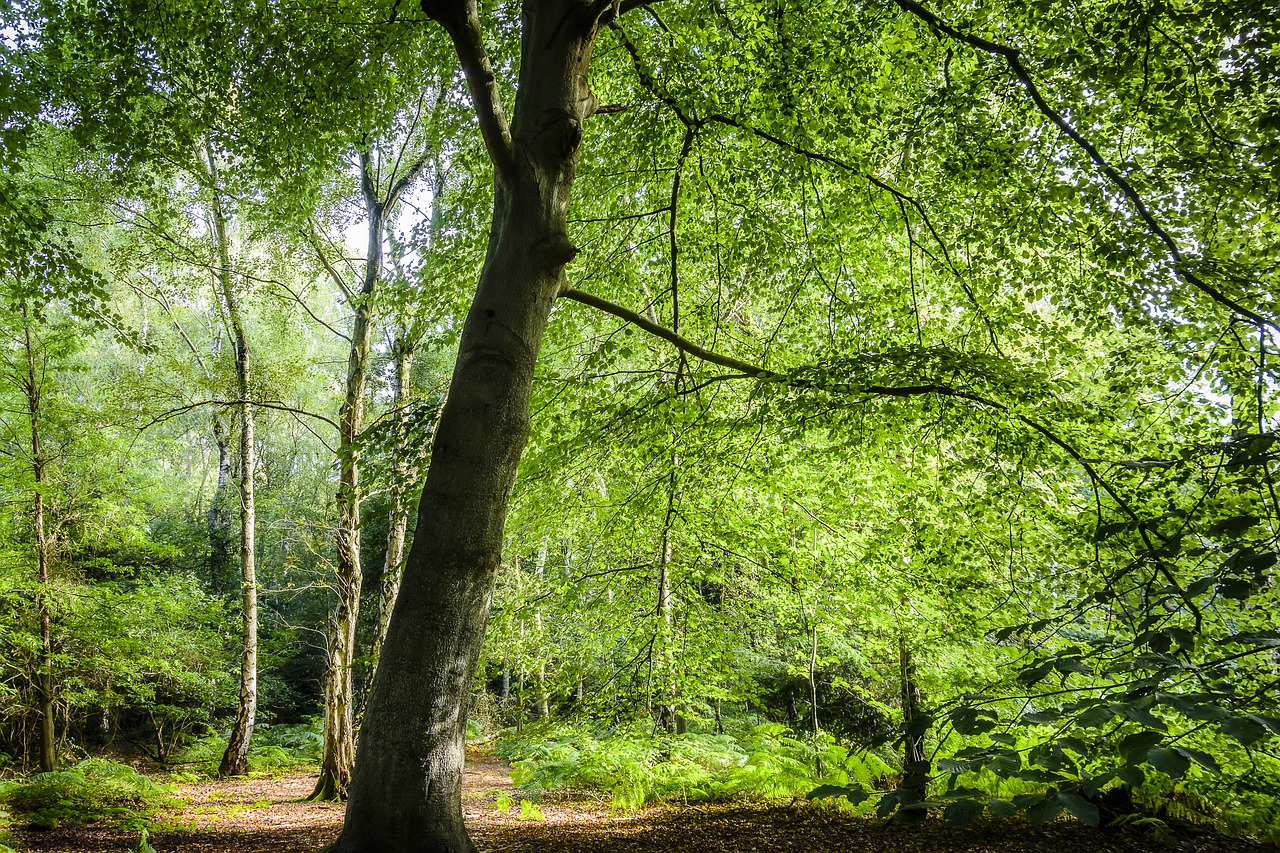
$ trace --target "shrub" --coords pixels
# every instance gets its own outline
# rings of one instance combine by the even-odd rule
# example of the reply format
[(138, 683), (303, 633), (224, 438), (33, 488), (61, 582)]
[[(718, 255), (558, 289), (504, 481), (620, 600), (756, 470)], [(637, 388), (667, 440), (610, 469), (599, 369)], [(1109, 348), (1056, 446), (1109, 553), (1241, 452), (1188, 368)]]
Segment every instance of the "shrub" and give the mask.
[(127, 766), (103, 759), (88, 759), (67, 770), (40, 774), (25, 782), (9, 783), (0, 788), (0, 801), (16, 816), (24, 818), (35, 828), (53, 828), (59, 825), (77, 825), (97, 823), (134, 831), (142, 829), (158, 812), (175, 809), (181, 802), (171, 797), (172, 786), (158, 784)]

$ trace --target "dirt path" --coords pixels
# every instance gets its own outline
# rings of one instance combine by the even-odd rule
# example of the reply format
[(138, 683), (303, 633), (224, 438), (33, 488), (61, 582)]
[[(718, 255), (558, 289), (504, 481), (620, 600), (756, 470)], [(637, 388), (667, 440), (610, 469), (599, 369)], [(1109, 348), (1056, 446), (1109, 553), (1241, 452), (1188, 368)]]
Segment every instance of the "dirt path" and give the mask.
[[(1144, 835), (1093, 830), (1075, 821), (1061, 820), (1037, 830), (1020, 821), (991, 822), (960, 830), (947, 829), (934, 820), (921, 827), (897, 827), (803, 804), (776, 806), (733, 804), (652, 809), (633, 816), (610, 816), (607, 802), (540, 802), (541, 820), (521, 815), (522, 794), (511, 785), (507, 769), (488, 753), (469, 754), (464, 786), (464, 807), (469, 830), (482, 853), (756, 853), (1166, 853), (1280, 853), (1280, 847), (1201, 836), (1182, 838), (1174, 847), (1162, 846)], [(337, 838), (343, 817), (342, 805), (306, 803), (315, 776), (296, 775), (280, 779), (255, 779), (182, 785), (178, 793), (188, 803), (177, 817), (189, 831), (151, 835), (150, 842), (159, 853), (316, 853)], [(81, 828), (39, 833), (17, 833), (26, 850), (47, 853), (125, 853), (138, 836)]]

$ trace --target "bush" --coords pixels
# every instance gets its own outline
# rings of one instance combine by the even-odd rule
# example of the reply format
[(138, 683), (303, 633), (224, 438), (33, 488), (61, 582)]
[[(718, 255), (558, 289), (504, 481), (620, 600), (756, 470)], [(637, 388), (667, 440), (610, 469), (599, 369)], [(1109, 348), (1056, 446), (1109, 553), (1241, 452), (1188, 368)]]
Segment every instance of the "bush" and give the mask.
[(147, 825), (157, 813), (176, 809), (181, 802), (171, 797), (172, 786), (160, 785), (127, 766), (103, 759), (86, 759), (71, 769), (36, 775), (26, 782), (13, 782), (0, 787), (0, 802), (17, 817), (25, 818), (33, 827), (51, 829), (61, 825), (76, 825), (99, 823), (115, 828), (137, 831)]

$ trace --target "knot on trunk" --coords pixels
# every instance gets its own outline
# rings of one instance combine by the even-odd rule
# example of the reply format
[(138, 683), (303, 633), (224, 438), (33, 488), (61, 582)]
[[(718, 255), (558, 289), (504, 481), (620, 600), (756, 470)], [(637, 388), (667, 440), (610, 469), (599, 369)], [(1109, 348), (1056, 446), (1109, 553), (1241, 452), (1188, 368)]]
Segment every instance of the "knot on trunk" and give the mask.
[(547, 267), (554, 269), (564, 266), (573, 260), (580, 251), (578, 247), (574, 245), (564, 233), (558, 233), (545, 238), (534, 246), (535, 258)]
[(583, 133), (581, 123), (577, 118), (571, 117), (565, 123), (562, 130), (561, 139), (561, 149), (564, 155), (568, 156), (576, 152), (581, 142)]

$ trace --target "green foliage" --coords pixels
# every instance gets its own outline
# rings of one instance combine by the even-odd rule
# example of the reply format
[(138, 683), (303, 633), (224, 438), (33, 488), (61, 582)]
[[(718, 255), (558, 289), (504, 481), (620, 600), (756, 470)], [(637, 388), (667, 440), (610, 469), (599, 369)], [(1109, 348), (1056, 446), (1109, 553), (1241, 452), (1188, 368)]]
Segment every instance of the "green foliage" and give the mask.
[[(319, 720), (301, 724), (289, 725), (271, 725), (262, 723), (256, 724), (248, 758), (250, 775), (275, 776), (295, 771), (316, 769), (319, 765), (323, 748), (323, 731)], [(218, 735), (209, 735), (194, 742), (177, 756), (177, 763), (190, 766), (208, 778), (215, 777), (226, 746), (226, 738)]]
[[(515, 767), (512, 777), (516, 785), (538, 791), (577, 788), (610, 793), (615, 811), (632, 812), (659, 801), (690, 802), (736, 798), (779, 798), (799, 796), (819, 782), (847, 784), (853, 781), (870, 785), (893, 773), (884, 762), (872, 755), (859, 756), (824, 736), (818, 747), (789, 735), (784, 727), (775, 724), (759, 725), (742, 736), (698, 734), (660, 736), (634, 728), (586, 735), (582, 728), (565, 723), (531, 725), (518, 734), (509, 730), (498, 742), (499, 753)], [(824, 772), (815, 769), (820, 759)]]
[(133, 831), (141, 830), (158, 815), (175, 810), (181, 803), (172, 797), (173, 786), (159, 784), (129, 767), (104, 759), (86, 759), (70, 769), (37, 775), (26, 781), (9, 782), (0, 787), (0, 802), (16, 816), (28, 820), (33, 827), (50, 829), (61, 825), (74, 826), (90, 823)]

